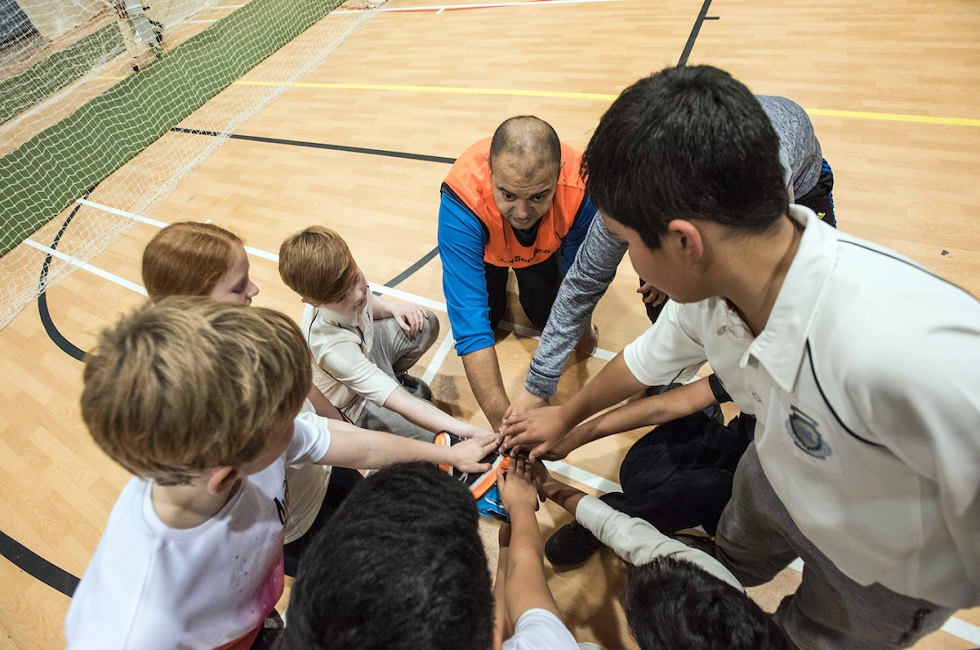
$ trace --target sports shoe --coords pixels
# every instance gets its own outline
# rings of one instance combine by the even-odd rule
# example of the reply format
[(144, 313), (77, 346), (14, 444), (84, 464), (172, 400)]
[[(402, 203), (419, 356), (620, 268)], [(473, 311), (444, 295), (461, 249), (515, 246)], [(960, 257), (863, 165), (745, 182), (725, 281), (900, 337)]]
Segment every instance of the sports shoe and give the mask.
[[(504, 521), (509, 521), (509, 516), (500, 501), (496, 480), (497, 474), (506, 470), (509, 463), (510, 458), (494, 450), (480, 461), (491, 464), (491, 469), (481, 474), (460, 472), (457, 468), (447, 465), (440, 465), (439, 467), (464, 484), (471, 492), (477, 500), (477, 507), (481, 515)], [(462, 437), (447, 431), (443, 431), (435, 436), (434, 444), (442, 446), (451, 446), (464, 441)]]
[(497, 485), (493, 484), (481, 497), (477, 499), (477, 507), (479, 515), (505, 522), (510, 522), (509, 515), (500, 500), (499, 489)]
[(603, 544), (593, 533), (577, 521), (573, 521), (555, 532), (547, 541), (544, 548), (544, 554), (553, 566), (565, 566), (578, 564), (583, 562), (596, 552)]
[(408, 392), (414, 396), (431, 402), (432, 398), (432, 392), (427, 383), (420, 379), (407, 374), (398, 375), (397, 380), (405, 389)]

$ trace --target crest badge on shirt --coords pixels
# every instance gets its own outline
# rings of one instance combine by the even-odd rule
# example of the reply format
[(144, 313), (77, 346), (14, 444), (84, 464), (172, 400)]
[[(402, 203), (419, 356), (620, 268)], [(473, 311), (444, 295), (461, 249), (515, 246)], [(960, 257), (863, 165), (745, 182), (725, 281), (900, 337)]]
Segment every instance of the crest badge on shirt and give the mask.
[(795, 445), (812, 457), (819, 459), (826, 459), (833, 455), (833, 451), (821, 432), (818, 423), (794, 405), (790, 407), (789, 413), (786, 424), (787, 430), (791, 436)]

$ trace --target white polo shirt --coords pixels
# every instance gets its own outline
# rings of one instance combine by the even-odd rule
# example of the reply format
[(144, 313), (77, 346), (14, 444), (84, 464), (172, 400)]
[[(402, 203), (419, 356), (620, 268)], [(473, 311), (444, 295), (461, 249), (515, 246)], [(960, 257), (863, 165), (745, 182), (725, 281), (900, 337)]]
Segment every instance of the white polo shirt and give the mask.
[(301, 325), (315, 364), (314, 382), (327, 399), (353, 421), (358, 421), (368, 400), (381, 407), (399, 385), (396, 379), (388, 375), (371, 360), (374, 338), (373, 299), (370, 292), (364, 306), (359, 313), (348, 315), (339, 314), (323, 307), (306, 306)]
[(894, 591), (948, 607), (963, 608), (980, 604), (980, 304), (974, 297), (885, 248), (846, 235), (820, 222), (810, 210), (792, 205), (789, 215), (806, 228), (764, 331), (756, 338), (723, 298), (682, 305), (670, 302), (655, 325), (625, 349), (625, 363), (640, 382), (653, 385), (688, 379), (706, 359), (743, 412), (757, 416), (756, 445), (766, 477), (801, 531), (850, 578), (863, 585), (877, 582)]

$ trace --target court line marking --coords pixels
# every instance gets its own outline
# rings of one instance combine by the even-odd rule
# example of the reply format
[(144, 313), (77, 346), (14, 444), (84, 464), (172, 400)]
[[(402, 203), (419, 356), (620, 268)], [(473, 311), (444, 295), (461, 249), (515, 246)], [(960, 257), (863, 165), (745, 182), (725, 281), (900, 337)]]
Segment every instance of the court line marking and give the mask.
[[(291, 86), (300, 89), (339, 89), (458, 94), (492, 95), (569, 99), (581, 99), (612, 102), (617, 98), (617, 94), (590, 93), (559, 91), (543, 91), (533, 90), (426, 86), (299, 82)], [(810, 116), (839, 117), (843, 118), (974, 127), (980, 127), (980, 119), (914, 115), (878, 112), (809, 108), (803, 108)], [(236, 81), (235, 84), (260, 86), (273, 86), (282, 85), (275, 82), (245, 81)]]
[[(299, 89), (338, 89), (457, 94), (489, 95), (588, 100), (613, 102), (619, 95), (611, 94), (558, 91), (540, 91), (534, 90), (396, 85), (373, 84), (331, 83), (297, 82), (288, 86)], [(931, 116), (878, 112), (809, 108), (804, 107), (804, 111), (809, 115), (817, 117), (836, 117), (850, 119), (973, 127), (980, 127), (980, 119)], [(277, 82), (250, 81), (238, 80), (231, 85), (274, 87), (284, 85)], [(101, 76), (93, 78), (99, 80), (122, 80), (127, 77)]]
[[(620, 485), (562, 461), (544, 461), (549, 470), (601, 492), (621, 491)], [(145, 296), (147, 291), (141, 286), (76, 258), (29, 239), (24, 240), (28, 245), (57, 257), (91, 273)], [(954, 616), (947, 620), (941, 628), (945, 632), (971, 643), (980, 643), (980, 628)], [(443, 363), (453, 342), (452, 334), (450, 329), (423, 375), (424, 381), (431, 381)], [(117, 215), (129, 217), (149, 225), (164, 227), (168, 224), (79, 198), (78, 203), (97, 209), (103, 209)], [(438, 305), (446, 305), (381, 285), (372, 285), (372, 290), (393, 295), (401, 294), (412, 299), (423, 300)], [(246, 247), (248, 251), (256, 251), (262, 259), (279, 260), (277, 255)], [(803, 562), (798, 558), (788, 566), (802, 572)], [(516, 327), (531, 332), (535, 331), (518, 325)]]

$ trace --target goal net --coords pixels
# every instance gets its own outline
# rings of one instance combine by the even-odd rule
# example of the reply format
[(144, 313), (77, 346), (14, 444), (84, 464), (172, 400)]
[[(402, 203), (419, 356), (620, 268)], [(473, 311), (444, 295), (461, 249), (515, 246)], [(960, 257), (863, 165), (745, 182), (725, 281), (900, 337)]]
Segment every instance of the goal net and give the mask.
[(182, 177), (211, 154), (239, 126), (325, 58), (376, 11), (382, 0), (350, 0), (338, 12), (339, 0), (0, 0), (0, 328), (47, 288), (101, 252), (172, 189)]

